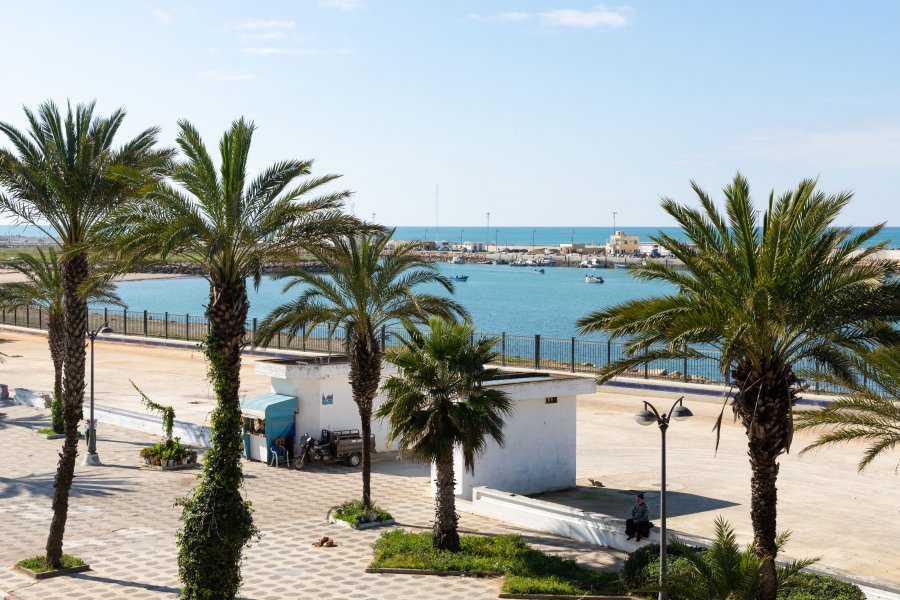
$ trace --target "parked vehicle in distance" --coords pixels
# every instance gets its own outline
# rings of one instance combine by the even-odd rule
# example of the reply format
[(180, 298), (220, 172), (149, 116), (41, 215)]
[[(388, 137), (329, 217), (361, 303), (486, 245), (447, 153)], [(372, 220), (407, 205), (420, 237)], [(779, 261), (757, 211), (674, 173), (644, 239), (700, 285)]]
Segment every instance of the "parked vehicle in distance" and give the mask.
[[(294, 468), (300, 470), (310, 463), (333, 463), (341, 461), (354, 468), (361, 464), (363, 439), (358, 429), (332, 431), (323, 429), (319, 439), (314, 438), (308, 434), (304, 434), (301, 438), (301, 451), (294, 461)], [(371, 438), (371, 448), (374, 453), (375, 441), (374, 434)]]

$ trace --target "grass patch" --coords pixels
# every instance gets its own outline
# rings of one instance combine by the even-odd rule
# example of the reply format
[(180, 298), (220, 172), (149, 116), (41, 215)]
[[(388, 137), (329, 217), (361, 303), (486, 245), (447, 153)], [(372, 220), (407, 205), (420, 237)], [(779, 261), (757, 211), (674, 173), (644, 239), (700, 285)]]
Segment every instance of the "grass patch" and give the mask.
[(529, 547), (522, 537), (517, 535), (500, 535), (492, 537), (474, 536), (461, 536), (461, 551), (456, 553), (434, 550), (431, 532), (411, 533), (398, 529), (383, 533), (373, 546), (374, 552), (373, 568), (398, 568), (461, 572), (477, 576), (503, 574), (505, 578), (502, 592), (514, 594), (552, 594), (588, 596), (615, 595), (621, 593), (617, 574), (596, 571), (580, 566), (573, 560), (547, 554)]
[(379, 507), (373, 505), (369, 510), (365, 508), (361, 499), (355, 499), (347, 501), (333, 509), (331, 513), (332, 517), (346, 522), (354, 526), (367, 523), (385, 521), (392, 519), (391, 513)]
[[(54, 431), (52, 427), (45, 427), (37, 430), (37, 433), (43, 435), (61, 435), (65, 432), (59, 432)], [(78, 431), (77, 436), (78, 439), (82, 439), (84, 437), (82, 433)]]
[[(45, 556), (36, 556), (18, 561), (17, 566), (25, 568), (37, 573), (44, 573), (52, 570), (47, 563)], [(61, 561), (61, 568), (71, 568), (85, 565), (84, 561), (71, 555), (63, 554)]]

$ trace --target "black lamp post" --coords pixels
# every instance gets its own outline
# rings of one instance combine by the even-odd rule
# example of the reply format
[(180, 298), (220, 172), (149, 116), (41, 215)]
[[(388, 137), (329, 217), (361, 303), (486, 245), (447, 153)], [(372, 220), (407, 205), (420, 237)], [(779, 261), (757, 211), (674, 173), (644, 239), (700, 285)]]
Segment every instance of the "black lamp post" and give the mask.
[(105, 321), (101, 326), (87, 334), (90, 341), (91, 358), (90, 361), (90, 410), (89, 425), (87, 433), (88, 437), (87, 441), (88, 445), (87, 453), (82, 465), (98, 466), (101, 464), (96, 449), (96, 425), (94, 415), (94, 341), (99, 334), (107, 334), (113, 331)]
[[(648, 426), (654, 423), (658, 424), (661, 434), (661, 462), (660, 529), (660, 570), (659, 581), (660, 587), (664, 588), (666, 584), (667, 566), (666, 500), (666, 432), (671, 418), (678, 420), (684, 420), (694, 415), (686, 406), (683, 406), (683, 396), (674, 403), (668, 414), (664, 413), (661, 415), (653, 405), (648, 402), (644, 401), (644, 410), (634, 415), (635, 421), (644, 426)], [(659, 600), (666, 600), (668, 594), (664, 591), (659, 591)]]

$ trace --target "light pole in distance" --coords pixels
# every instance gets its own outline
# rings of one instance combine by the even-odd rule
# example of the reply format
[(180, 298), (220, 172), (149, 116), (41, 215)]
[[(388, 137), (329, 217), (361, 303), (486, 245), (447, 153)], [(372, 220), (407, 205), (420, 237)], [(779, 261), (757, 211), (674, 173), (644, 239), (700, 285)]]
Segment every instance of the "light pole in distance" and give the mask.
[(113, 330), (109, 327), (106, 321), (101, 326), (87, 334), (90, 341), (90, 408), (89, 425), (87, 433), (88, 438), (87, 440), (88, 444), (87, 453), (82, 464), (92, 466), (97, 466), (101, 465), (96, 448), (96, 424), (94, 415), (94, 343), (97, 335), (111, 333)]
[[(666, 515), (666, 431), (669, 425), (670, 419), (683, 420), (693, 416), (692, 412), (683, 405), (683, 397), (681, 397), (673, 405), (668, 414), (664, 413), (661, 415), (653, 405), (645, 401), (643, 410), (634, 415), (635, 421), (644, 426), (648, 426), (654, 423), (658, 424), (661, 434), (661, 470), (660, 519), (661, 523), (660, 530), (660, 569), (659, 582), (661, 589), (666, 587), (667, 561)], [(659, 600), (666, 600), (668, 594), (664, 591), (659, 591)]]

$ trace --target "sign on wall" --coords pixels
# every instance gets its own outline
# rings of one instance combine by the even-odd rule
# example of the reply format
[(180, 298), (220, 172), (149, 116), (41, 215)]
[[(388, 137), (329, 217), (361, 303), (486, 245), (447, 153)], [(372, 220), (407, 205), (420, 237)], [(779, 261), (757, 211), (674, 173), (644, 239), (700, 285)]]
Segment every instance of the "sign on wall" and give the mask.
[(333, 405), (333, 394), (322, 394), (322, 405)]

